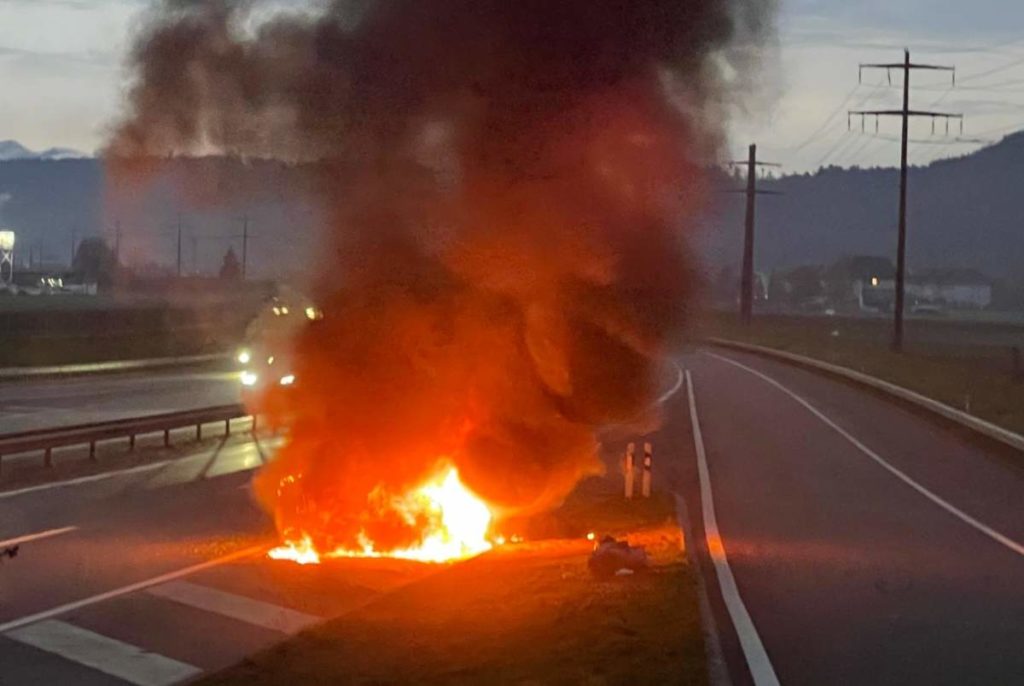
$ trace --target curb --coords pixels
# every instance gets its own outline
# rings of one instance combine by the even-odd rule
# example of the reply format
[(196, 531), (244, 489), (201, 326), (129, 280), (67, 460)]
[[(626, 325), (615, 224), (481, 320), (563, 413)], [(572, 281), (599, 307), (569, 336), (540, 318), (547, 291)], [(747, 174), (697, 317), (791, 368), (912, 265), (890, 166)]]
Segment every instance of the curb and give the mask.
[(716, 338), (709, 338), (704, 341), (712, 345), (761, 355), (767, 357), (789, 362), (796, 365), (827, 373), (873, 389), (940, 416), (945, 419), (1020, 451), (1024, 452), (1024, 436), (982, 419), (975, 417), (953, 407), (905, 388), (849, 368), (831, 364), (805, 356), (757, 345)]
[(196, 356), (96, 363), (40, 367), (12, 368), (0, 368), (0, 380), (20, 380), (47, 377), (74, 376), (123, 372), (191, 366), (230, 360), (231, 356), (227, 354), (210, 354)]

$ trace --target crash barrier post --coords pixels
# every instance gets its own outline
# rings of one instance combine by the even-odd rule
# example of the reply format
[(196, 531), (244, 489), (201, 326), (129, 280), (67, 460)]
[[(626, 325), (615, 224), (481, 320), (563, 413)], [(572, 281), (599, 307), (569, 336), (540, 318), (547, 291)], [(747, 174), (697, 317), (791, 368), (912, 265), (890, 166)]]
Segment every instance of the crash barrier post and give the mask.
[(628, 500), (633, 498), (634, 492), (635, 458), (635, 443), (630, 442), (627, 447), (625, 457), (624, 466), (625, 498)]

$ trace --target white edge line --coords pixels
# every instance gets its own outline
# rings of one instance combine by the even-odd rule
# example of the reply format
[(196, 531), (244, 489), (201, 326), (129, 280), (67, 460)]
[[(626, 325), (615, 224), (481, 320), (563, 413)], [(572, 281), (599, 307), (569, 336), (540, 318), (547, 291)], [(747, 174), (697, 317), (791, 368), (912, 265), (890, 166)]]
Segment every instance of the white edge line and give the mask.
[(692, 524), (688, 515), (686, 499), (680, 494), (675, 493), (677, 524), (683, 532), (685, 553), (693, 569), (696, 580), (699, 607), (705, 639), (705, 651), (708, 664), (708, 679), (711, 686), (732, 686), (726, 661), (723, 653), (716, 619), (711, 606), (704, 574), (697, 556), (696, 548), (691, 543), (694, 539)]
[(174, 458), (121, 470), (108, 472), (62, 481), (37, 485), (9, 491), (0, 492), (0, 500), (12, 498), (33, 493), (55, 489), (76, 486), (124, 476), (128, 476), (155, 470), (165, 467), (184, 458)]
[(718, 528), (705, 449), (696, 404), (693, 380), (688, 370), (685, 375), (695, 449), (697, 457), (701, 496), (703, 522), (708, 552), (716, 571), (723, 600), (736, 631), (740, 645), (753, 680), (756, 686), (778, 686), (779, 681), (751, 617), (740, 595), (739, 590), (727, 558), (723, 540)]
[(1024, 556), (1024, 545), (1014, 540), (967, 514), (927, 488), (877, 454), (806, 400), (770, 376), (739, 362), (715, 353), (704, 352), (704, 354), (739, 368), (760, 378), (792, 398), (820, 420), (835, 431), (865, 455), (910, 487), (944, 510), (993, 540), (1019, 555)]
[(672, 363), (677, 372), (677, 379), (673, 387), (657, 399), (657, 404), (663, 404), (672, 398), (682, 387), (684, 383), (684, 372), (679, 363), (673, 360)]
[[(204, 456), (200, 453), (192, 455), (187, 455), (120, 470), (110, 471), (63, 481), (42, 484), (4, 492), (0, 492), (0, 500), (8, 499), (34, 493), (55, 489), (72, 487), (102, 481), (115, 478), (140, 474), (161, 469), (188, 459)], [(259, 466), (239, 470), (235, 473), (257, 470)]]
[(254, 546), (214, 559), (109, 591), (7, 622), (0, 625), (0, 634), (8, 632), (34, 623), (66, 614), (73, 611), (178, 579), (241, 559), (253, 556), (267, 549), (267, 546)]
[(0, 542), (0, 548), (3, 548), (15, 546), (30, 542), (54, 537), (75, 531), (79, 528), (76, 526), (70, 526), (68, 527), (58, 528), (5, 540)]

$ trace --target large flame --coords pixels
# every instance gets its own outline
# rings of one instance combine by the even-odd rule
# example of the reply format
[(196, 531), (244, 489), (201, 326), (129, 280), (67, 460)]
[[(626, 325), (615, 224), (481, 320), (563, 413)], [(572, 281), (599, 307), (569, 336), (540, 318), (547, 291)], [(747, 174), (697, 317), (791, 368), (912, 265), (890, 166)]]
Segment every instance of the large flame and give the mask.
[(389, 499), (388, 506), (411, 526), (423, 522), (422, 538), (416, 545), (394, 549), (380, 549), (365, 531), (359, 533), (360, 548), (336, 548), (323, 551), (317, 549), (311, 536), (304, 532), (287, 538), (282, 545), (271, 550), (268, 554), (272, 559), (293, 561), (299, 564), (317, 564), (326, 558), (355, 557), (388, 557), (436, 563), (465, 559), (485, 552), (493, 547), (488, 535), (492, 519), (492, 513), (488, 505), (465, 486), (460, 479), (457, 469), (449, 464), (444, 466), (435, 477), (401, 497)]

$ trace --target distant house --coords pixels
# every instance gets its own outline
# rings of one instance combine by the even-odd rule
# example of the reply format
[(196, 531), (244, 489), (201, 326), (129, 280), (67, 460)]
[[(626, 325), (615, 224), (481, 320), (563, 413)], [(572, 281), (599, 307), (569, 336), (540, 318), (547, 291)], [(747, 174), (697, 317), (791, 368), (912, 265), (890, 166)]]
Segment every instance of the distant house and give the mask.
[[(911, 274), (906, 283), (906, 302), (909, 308), (931, 306), (952, 309), (985, 309), (992, 304), (994, 281), (978, 271), (971, 269), (934, 269)], [(867, 281), (858, 281), (853, 286), (863, 310), (892, 310), (896, 285), (893, 278), (873, 278)]]
[(926, 271), (914, 275), (907, 287), (907, 295), (921, 303), (933, 303), (955, 309), (984, 309), (991, 305), (994, 281), (975, 269), (944, 269)]
[(827, 269), (825, 277), (831, 302), (837, 307), (859, 309), (863, 311), (883, 311), (892, 308), (895, 268), (891, 260), (887, 258), (874, 256), (851, 256), (838, 261)]

